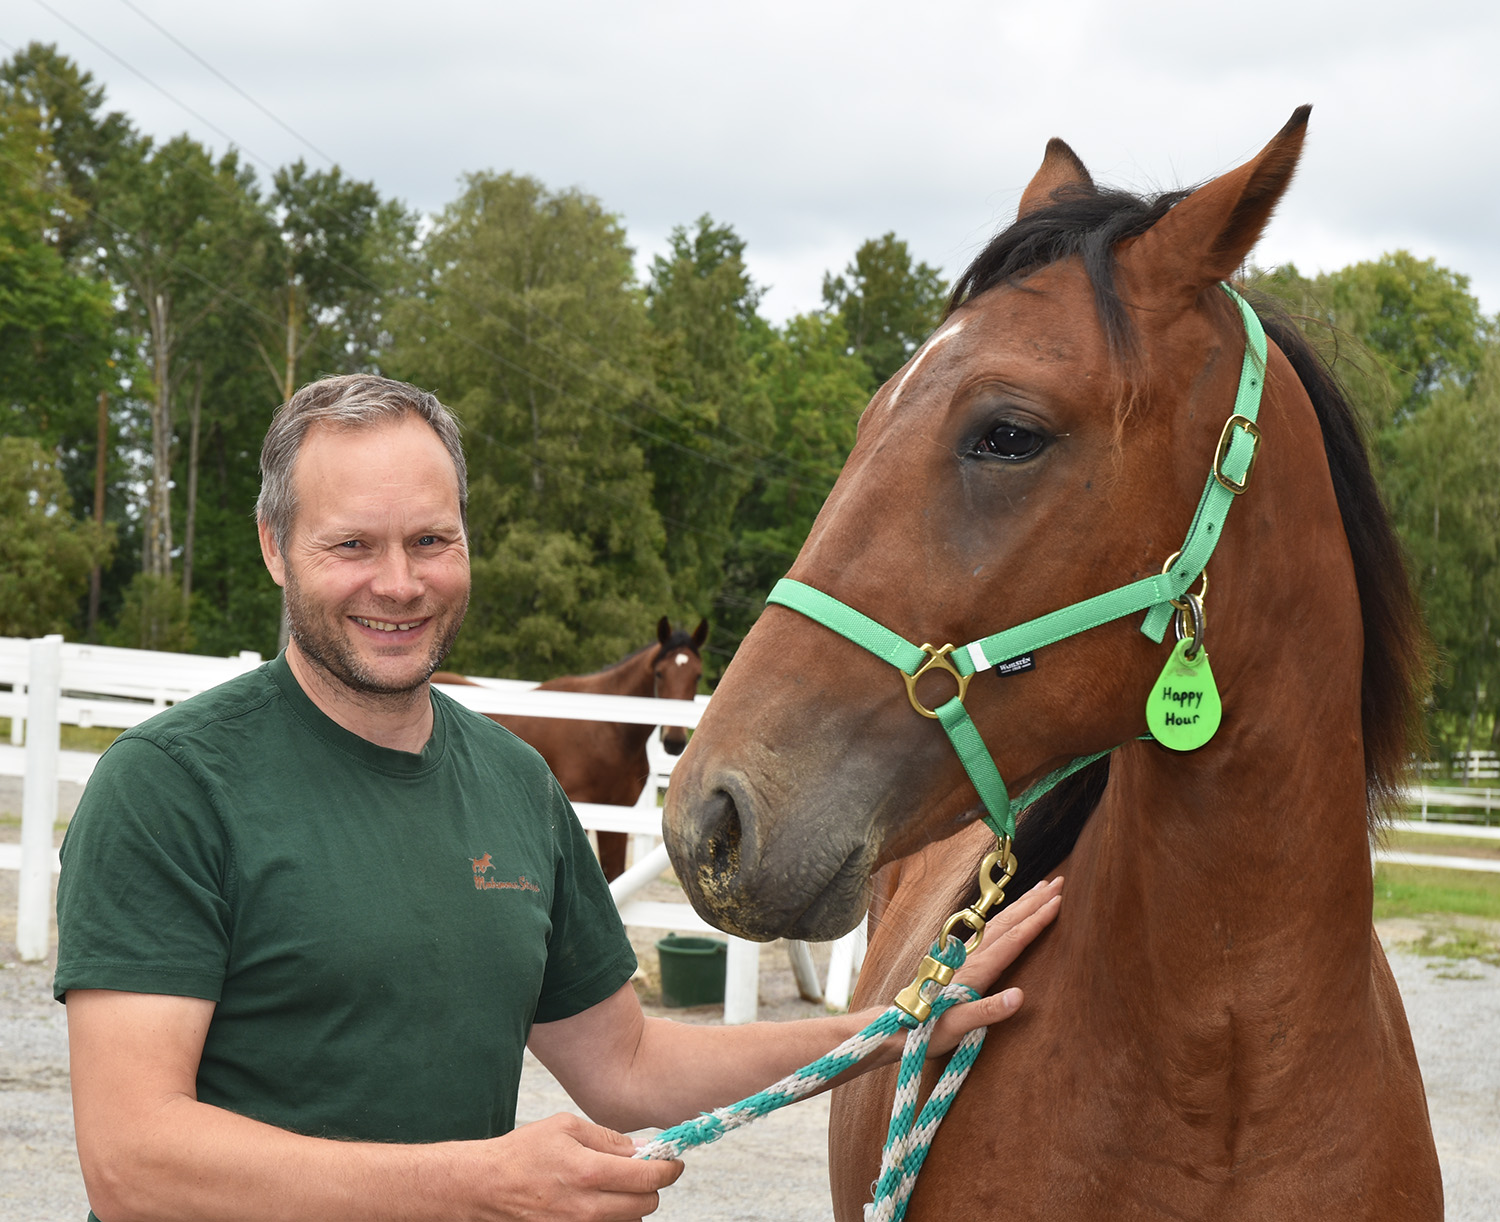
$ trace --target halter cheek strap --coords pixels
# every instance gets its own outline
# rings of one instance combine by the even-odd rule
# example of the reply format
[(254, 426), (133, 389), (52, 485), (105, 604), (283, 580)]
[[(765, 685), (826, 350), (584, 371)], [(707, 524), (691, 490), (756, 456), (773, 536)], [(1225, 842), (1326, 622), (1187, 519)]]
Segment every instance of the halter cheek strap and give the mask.
[[(1109, 591), (960, 647), (917, 645), (822, 591), (790, 579), (779, 580), (766, 601), (803, 613), (897, 668), (907, 679), (908, 693), (915, 710), (940, 722), (986, 809), (985, 820), (998, 836), (1013, 837), (1015, 826), (1014, 809), (1024, 809), (1068, 776), (1109, 753), (1080, 757), (1035, 784), (1013, 802), (991, 754), (963, 703), (973, 674), (1141, 610), (1147, 610), (1140, 631), (1160, 643), (1171, 620), (1174, 600), (1182, 598), (1204, 569), (1219, 540), (1230, 504), (1247, 488), (1261, 438), (1257, 422), (1266, 366), (1266, 336), (1257, 316), (1243, 298), (1226, 284), (1221, 286), (1238, 307), (1246, 332), (1246, 345), (1234, 410), (1223, 427), (1212, 467), (1180, 553), (1165, 572)], [(925, 709), (915, 697), (915, 680), (923, 674), (936, 669), (948, 672), (958, 684), (959, 693), (935, 709)]]

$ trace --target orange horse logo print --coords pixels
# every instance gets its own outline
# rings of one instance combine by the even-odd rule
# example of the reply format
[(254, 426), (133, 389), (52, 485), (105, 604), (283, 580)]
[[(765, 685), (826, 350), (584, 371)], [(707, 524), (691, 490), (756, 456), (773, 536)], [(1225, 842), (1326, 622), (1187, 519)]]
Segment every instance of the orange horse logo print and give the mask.
[(516, 881), (504, 881), (485, 877), (494, 867), (491, 854), (487, 852), (480, 857), (470, 859), (473, 870), (474, 887), (478, 890), (520, 890), (539, 892), (540, 888), (521, 874)]

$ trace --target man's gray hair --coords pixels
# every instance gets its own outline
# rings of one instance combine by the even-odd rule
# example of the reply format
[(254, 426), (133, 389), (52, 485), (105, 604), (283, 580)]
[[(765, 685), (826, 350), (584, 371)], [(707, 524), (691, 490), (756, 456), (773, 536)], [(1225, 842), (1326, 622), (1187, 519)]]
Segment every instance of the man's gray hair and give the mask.
[(292, 477), (297, 457), (309, 429), (320, 424), (344, 431), (395, 423), (413, 414), (430, 424), (455, 464), (461, 520), (467, 535), (467, 472), (457, 419), (435, 396), (406, 383), (364, 373), (326, 378), (306, 385), (276, 410), (263, 444), (260, 462), (262, 482), (256, 506), (256, 519), (271, 528), (278, 550), (285, 552), (297, 506)]

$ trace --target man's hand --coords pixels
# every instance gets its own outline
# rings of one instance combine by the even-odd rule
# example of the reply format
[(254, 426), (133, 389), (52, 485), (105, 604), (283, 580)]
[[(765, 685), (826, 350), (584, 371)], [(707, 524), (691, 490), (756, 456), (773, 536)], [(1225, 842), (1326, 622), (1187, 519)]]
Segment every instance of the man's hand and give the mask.
[(952, 1006), (934, 1025), (928, 1056), (943, 1055), (951, 1051), (968, 1031), (1007, 1019), (1018, 1010), (1024, 998), (1020, 989), (1010, 988), (990, 996), (983, 995), (1041, 931), (1054, 920), (1060, 910), (1062, 881), (1060, 876), (1036, 886), (989, 920), (980, 948), (969, 956), (964, 966), (954, 977), (954, 982), (968, 985), (982, 995), (978, 1001)]
[(495, 1141), (496, 1149), (503, 1151), (502, 1178), (515, 1186), (507, 1201), (498, 1203), (502, 1216), (519, 1220), (585, 1219), (606, 1222), (636, 1222), (658, 1209), (658, 1191), (676, 1181), (684, 1169), (681, 1160), (633, 1160), (635, 1145), (630, 1138), (566, 1112), (521, 1127)]

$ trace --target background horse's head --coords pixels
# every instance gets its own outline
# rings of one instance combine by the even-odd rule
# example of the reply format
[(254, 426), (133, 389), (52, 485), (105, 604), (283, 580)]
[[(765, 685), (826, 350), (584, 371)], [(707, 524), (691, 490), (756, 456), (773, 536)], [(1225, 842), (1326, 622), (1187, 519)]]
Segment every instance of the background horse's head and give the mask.
[[(657, 626), (658, 649), (652, 661), (654, 680), (654, 693), (657, 698), (691, 700), (695, 698), (702, 671), (701, 649), (708, 636), (708, 622), (702, 619), (692, 635), (683, 630), (673, 630), (669, 619), (663, 615)], [(685, 727), (663, 727), (662, 744), (670, 755), (681, 755), (689, 742)]]
[[(1221, 284), (1241, 265), (1294, 173), (1308, 115), (1303, 107), (1254, 160), (1196, 190), (1146, 199), (1097, 188), (1066, 144), (1053, 140), (1010, 228), (999, 235), (958, 281), (947, 319), (865, 409), (853, 451), (789, 576), (833, 596), (913, 642), (963, 644), (1158, 572), (1184, 539), (1236, 395), (1247, 331)], [(853, 926), (865, 908), (871, 871), (974, 821), (982, 812), (948, 741), (935, 723), (916, 717), (893, 667), (792, 610), (771, 605), (742, 644), (672, 783), (664, 825), (675, 867), (698, 911), (724, 928), (752, 937), (831, 937)], [(1359, 709), (1360, 606), (1316, 417), (1296, 373), (1273, 345), (1261, 415), (1267, 438), (1252, 494), (1238, 499), (1213, 562), (1207, 636), (1226, 701), (1226, 730), (1199, 757), (1233, 739), (1236, 689), (1264, 650), (1250, 626), (1280, 615), (1280, 629), (1323, 644), (1331, 666), (1351, 652), (1354, 710)], [(1109, 749), (1145, 733), (1144, 702), (1170, 648), (1146, 638), (1134, 614), (1041, 649), (1032, 672), (976, 674), (965, 702), (1013, 794), (1074, 758)], [(1316, 617), (1270, 569), (1273, 565), (1338, 597)], [(931, 709), (954, 694), (950, 676), (927, 675), (917, 693)]]

